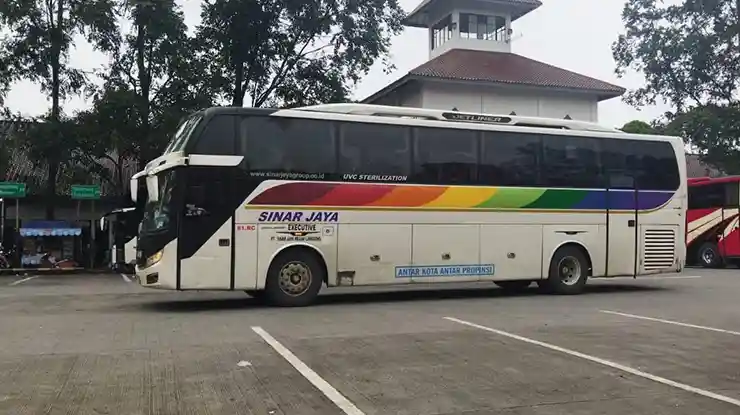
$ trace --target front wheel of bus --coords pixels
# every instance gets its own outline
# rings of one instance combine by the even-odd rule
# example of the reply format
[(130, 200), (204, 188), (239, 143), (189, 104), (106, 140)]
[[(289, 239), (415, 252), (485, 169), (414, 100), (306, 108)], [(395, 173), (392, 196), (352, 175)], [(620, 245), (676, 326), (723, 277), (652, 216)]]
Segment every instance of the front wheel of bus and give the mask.
[(539, 282), (540, 287), (547, 293), (568, 295), (581, 293), (587, 281), (589, 268), (587, 259), (582, 250), (574, 246), (564, 246), (557, 250), (553, 256), (550, 264), (548, 278)]
[(317, 297), (323, 283), (325, 270), (316, 254), (304, 249), (291, 249), (278, 255), (271, 264), (268, 272), (265, 290), (265, 295), (270, 304), (285, 307), (297, 307), (310, 305)]

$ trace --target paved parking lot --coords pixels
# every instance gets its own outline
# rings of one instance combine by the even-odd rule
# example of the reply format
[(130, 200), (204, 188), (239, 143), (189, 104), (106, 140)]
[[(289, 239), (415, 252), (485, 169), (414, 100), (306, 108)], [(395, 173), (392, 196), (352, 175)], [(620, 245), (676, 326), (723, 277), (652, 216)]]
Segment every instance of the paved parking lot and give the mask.
[(1, 277), (0, 286), (0, 414), (112, 414), (270, 414), (569, 414), (739, 414), (740, 406), (740, 270), (688, 270), (682, 276), (590, 282), (588, 294), (572, 297), (543, 296), (533, 292), (510, 296), (489, 285), (469, 285), (421, 290), (405, 287), (391, 291), (344, 289), (325, 293), (319, 305), (301, 309), (267, 309), (240, 293), (159, 292), (143, 289), (116, 276)]

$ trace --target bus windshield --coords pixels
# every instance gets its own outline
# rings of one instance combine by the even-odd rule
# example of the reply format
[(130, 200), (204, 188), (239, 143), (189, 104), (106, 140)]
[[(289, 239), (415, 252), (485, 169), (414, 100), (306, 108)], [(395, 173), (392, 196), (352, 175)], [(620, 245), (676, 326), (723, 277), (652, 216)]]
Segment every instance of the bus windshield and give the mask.
[(164, 154), (170, 153), (183, 150), (190, 136), (195, 128), (202, 118), (202, 113), (196, 113), (181, 123), (166, 148)]
[(144, 215), (141, 224), (140, 232), (145, 233), (150, 233), (163, 231), (168, 229), (171, 221), (172, 202), (172, 193), (174, 186), (174, 181), (175, 173), (172, 169), (159, 174), (158, 179), (160, 196), (158, 201), (147, 200), (144, 210)]

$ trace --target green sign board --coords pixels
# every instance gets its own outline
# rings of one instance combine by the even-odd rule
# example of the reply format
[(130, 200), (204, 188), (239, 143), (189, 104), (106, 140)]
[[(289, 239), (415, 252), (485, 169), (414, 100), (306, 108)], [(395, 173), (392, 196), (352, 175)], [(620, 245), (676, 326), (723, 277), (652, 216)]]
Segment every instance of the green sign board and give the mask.
[(26, 187), (25, 183), (9, 182), (0, 182), (0, 198), (22, 198), (26, 196)]
[(72, 199), (83, 200), (95, 200), (100, 199), (101, 193), (100, 186), (96, 185), (71, 185), (71, 195)]

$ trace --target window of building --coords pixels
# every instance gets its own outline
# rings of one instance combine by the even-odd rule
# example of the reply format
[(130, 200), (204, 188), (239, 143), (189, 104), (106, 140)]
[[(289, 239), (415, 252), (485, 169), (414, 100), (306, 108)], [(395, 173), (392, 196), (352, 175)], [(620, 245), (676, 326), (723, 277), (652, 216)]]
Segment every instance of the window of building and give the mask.
[(470, 185), (475, 183), (477, 179), (478, 147), (479, 132), (468, 130), (433, 128), (419, 128), (415, 129), (413, 181), (419, 183), (434, 183), (456, 185)]
[[(340, 146), (339, 171), (341, 175), (363, 175), (408, 176), (410, 172), (410, 128), (402, 126), (362, 123), (340, 123)], [(400, 178), (393, 181), (406, 181)]]
[(460, 29), (461, 37), (467, 39), (493, 40), (502, 41), (506, 41), (506, 18), (501, 16), (491, 16), (462, 13), (460, 15)]
[(543, 135), (544, 162), (542, 171), (543, 185), (550, 187), (595, 188), (601, 188), (605, 186), (601, 171), (598, 139), (581, 137), (554, 135)]
[(191, 153), (196, 154), (219, 155), (235, 155), (237, 150), (236, 130), (235, 117), (230, 115), (217, 115), (209, 120), (193, 147)]
[[(241, 138), (248, 171), (285, 172), (331, 175), (336, 173), (336, 149), (333, 125), (330, 121), (262, 116), (245, 117), (241, 123)], [(317, 175), (315, 179), (325, 178)]]
[(452, 19), (449, 15), (443, 19), (435, 25), (433, 26), (432, 33), (432, 49), (435, 49), (452, 39), (453, 32), (452, 25)]
[(539, 135), (515, 133), (493, 132), (483, 132), (479, 178), (480, 184), (495, 186), (510, 186), (533, 187), (541, 186), (539, 176), (542, 148), (542, 142)]

